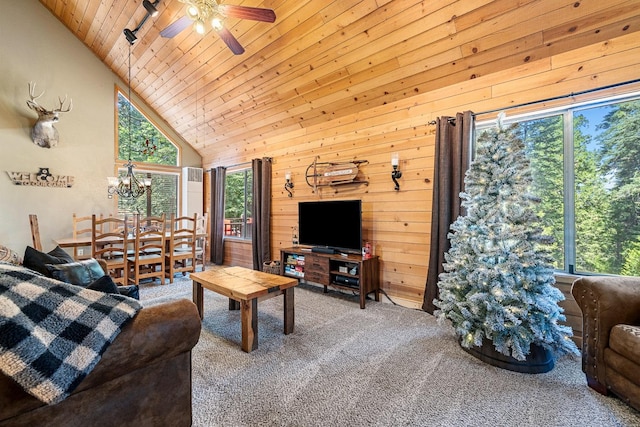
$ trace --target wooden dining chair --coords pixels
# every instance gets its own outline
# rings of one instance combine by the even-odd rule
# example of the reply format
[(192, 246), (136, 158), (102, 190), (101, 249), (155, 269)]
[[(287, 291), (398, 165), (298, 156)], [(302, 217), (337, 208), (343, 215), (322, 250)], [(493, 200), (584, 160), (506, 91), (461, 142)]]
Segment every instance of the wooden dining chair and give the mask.
[(165, 217), (165, 213), (160, 216), (153, 216), (142, 218), (137, 215), (136, 227), (133, 240), (133, 253), (127, 256), (127, 262), (128, 278), (129, 284), (140, 284), (140, 280), (158, 278), (162, 285), (165, 281), (165, 250), (166, 246)]
[(92, 220), (91, 254), (93, 258), (105, 261), (107, 267), (108, 273), (117, 284), (128, 285), (128, 280), (127, 257), (129, 242), (128, 233), (129, 235), (128, 219), (126, 215), (124, 219), (113, 217), (102, 218), (102, 220), (94, 214)]
[(42, 251), (42, 247), (40, 235), (37, 214), (29, 214), (29, 218), (33, 248), (39, 251)]
[(185, 274), (188, 272), (195, 272), (196, 258), (196, 245), (197, 235), (196, 231), (197, 219), (197, 213), (192, 217), (184, 216), (180, 217), (176, 217), (173, 213), (170, 220), (171, 226), (169, 237), (167, 253), (165, 255), (165, 274), (169, 279), (170, 283), (173, 283), (174, 275), (179, 272)]
[[(85, 237), (91, 237), (92, 233), (92, 215), (82, 216), (78, 216), (75, 212), (72, 215), (72, 237), (75, 239)], [(91, 247), (90, 245), (86, 247), (73, 246), (73, 256), (75, 260), (81, 260), (91, 258)], [(99, 214), (99, 219), (103, 218), (103, 214)]]
[(201, 265), (201, 271), (205, 271), (207, 243), (209, 224), (208, 218), (208, 213), (204, 213), (202, 216), (198, 217), (196, 228), (197, 237), (196, 240), (196, 271), (198, 265)]

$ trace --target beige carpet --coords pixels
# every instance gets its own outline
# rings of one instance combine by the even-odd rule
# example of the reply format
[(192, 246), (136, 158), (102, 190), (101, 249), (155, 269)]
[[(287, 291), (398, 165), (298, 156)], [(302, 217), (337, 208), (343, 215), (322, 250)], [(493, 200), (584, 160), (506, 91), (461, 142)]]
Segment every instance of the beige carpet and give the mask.
[[(259, 348), (248, 355), (240, 350), (240, 320), (238, 311), (229, 312), (226, 298), (205, 290), (205, 317), (200, 340), (193, 352), (193, 392), (194, 426), (575, 426), (640, 426), (640, 414), (615, 398), (602, 396), (587, 388), (578, 358), (562, 358), (551, 372), (537, 375), (515, 373), (484, 364), (460, 349), (449, 326), (437, 324), (433, 317), (423, 312), (399, 307), (383, 302), (368, 301), (366, 310), (360, 310), (356, 297), (335, 293), (323, 294), (318, 287), (302, 285), (295, 290), (295, 332), (286, 336), (282, 332), (282, 297), (258, 303)], [(141, 297), (144, 304), (154, 303), (171, 298), (191, 298), (191, 281), (187, 278), (162, 286), (142, 286)]]

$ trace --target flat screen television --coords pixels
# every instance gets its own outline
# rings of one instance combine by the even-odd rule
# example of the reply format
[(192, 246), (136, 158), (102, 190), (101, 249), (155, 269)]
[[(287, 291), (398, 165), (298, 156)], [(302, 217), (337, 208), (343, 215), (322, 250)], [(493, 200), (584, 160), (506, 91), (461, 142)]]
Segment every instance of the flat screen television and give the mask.
[(311, 246), (319, 251), (330, 250), (360, 253), (362, 246), (362, 213), (360, 200), (340, 200), (338, 201), (328, 201), (298, 202), (299, 220), (298, 238), (301, 245)]

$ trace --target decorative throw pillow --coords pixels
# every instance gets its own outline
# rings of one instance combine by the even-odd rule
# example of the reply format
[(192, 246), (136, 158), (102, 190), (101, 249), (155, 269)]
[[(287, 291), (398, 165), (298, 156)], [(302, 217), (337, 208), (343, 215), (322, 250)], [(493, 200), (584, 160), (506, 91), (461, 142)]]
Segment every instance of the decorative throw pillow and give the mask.
[(86, 286), (87, 290), (88, 289), (104, 292), (106, 293), (119, 294), (119, 290), (117, 286), (109, 275), (103, 275), (103, 276)]
[(1, 261), (16, 265), (20, 265), (22, 262), (22, 260), (18, 254), (14, 251), (0, 244), (0, 261)]
[(118, 286), (112, 279), (109, 275), (105, 275), (98, 279), (86, 287), (88, 289), (99, 291), (107, 293), (118, 294), (131, 298), (139, 300), (139, 287), (136, 285), (126, 285)]
[(139, 286), (137, 285), (120, 285), (122, 286), (117, 286), (119, 294), (122, 295), (138, 300), (140, 299), (139, 292)]
[(86, 287), (106, 274), (96, 259), (91, 258), (83, 261), (60, 264), (46, 264), (46, 267), (50, 273), (50, 277), (68, 283)]
[(57, 246), (49, 252), (47, 253), (50, 255), (58, 258), (65, 261), (64, 263), (72, 262), (76, 261), (75, 260), (72, 255), (71, 255), (59, 246)]
[(72, 262), (75, 260), (68, 253), (58, 246), (48, 253), (41, 252), (27, 245), (24, 256), (23, 265), (30, 269), (38, 272), (48, 277), (53, 277), (47, 268), (45, 264), (62, 264)]

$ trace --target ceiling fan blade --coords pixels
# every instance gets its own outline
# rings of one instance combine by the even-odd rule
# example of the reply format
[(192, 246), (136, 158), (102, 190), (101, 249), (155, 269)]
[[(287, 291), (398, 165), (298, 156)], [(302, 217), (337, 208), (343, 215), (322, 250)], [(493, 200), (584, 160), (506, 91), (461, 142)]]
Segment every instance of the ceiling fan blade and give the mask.
[(272, 23), (275, 22), (276, 16), (274, 11), (270, 9), (233, 5), (218, 5), (219, 12), (225, 16)]
[(167, 38), (172, 38), (177, 35), (189, 26), (193, 21), (189, 18), (187, 16), (183, 16), (168, 26), (160, 32), (160, 36)]
[(244, 49), (237, 40), (232, 34), (229, 30), (224, 27), (216, 31), (224, 42), (235, 55), (239, 55), (244, 53)]

